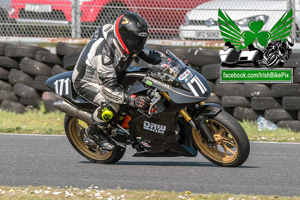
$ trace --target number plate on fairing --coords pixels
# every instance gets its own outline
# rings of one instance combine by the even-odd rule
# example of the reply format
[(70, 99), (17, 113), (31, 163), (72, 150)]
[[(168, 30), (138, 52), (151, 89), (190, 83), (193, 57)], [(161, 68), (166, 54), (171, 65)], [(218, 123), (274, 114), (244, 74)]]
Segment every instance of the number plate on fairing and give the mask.
[(55, 93), (59, 95), (60, 96), (64, 95), (63, 94), (63, 91), (65, 95), (69, 95), (70, 79), (71, 78), (67, 78), (65, 79), (60, 79), (55, 81), (54, 83), (55, 89)]
[(195, 76), (187, 83), (187, 84), (190, 89), (194, 95), (194, 96), (198, 97), (203, 95), (207, 90), (207, 89), (203, 83)]

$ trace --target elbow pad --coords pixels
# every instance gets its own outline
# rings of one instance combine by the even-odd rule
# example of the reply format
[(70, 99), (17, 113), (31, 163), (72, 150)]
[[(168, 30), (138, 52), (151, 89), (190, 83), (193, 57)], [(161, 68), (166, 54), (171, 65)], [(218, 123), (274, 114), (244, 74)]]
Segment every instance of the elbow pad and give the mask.
[(123, 90), (119, 87), (114, 90), (110, 88), (102, 86), (100, 92), (101, 90), (102, 95), (108, 100), (114, 103), (120, 104), (124, 104), (126, 103), (125, 94)]

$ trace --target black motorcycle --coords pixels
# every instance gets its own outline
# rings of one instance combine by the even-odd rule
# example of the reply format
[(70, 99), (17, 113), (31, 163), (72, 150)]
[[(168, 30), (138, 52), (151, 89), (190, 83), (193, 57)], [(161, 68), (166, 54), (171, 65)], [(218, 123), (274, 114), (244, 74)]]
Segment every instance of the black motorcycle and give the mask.
[(57, 101), (53, 105), (66, 114), (64, 124), (66, 134), (70, 142), (79, 153), (91, 162), (100, 163), (115, 163), (123, 157), (128, 144), (138, 151), (133, 156), (154, 157), (167, 157), (180, 156), (197, 157), (198, 150), (205, 158), (218, 165), (228, 167), (235, 167), (244, 163), (249, 155), (250, 146), (248, 138), (244, 130), (234, 117), (223, 111), (221, 105), (203, 102), (210, 96), (210, 88), (205, 78), (196, 71), (186, 65), (171, 52), (167, 51), (170, 63), (162, 70), (157, 70), (145, 68), (129, 68), (124, 75), (121, 84), (129, 94), (141, 94), (146, 95), (152, 100), (148, 111), (123, 105), (110, 122), (110, 136), (118, 147), (112, 151), (103, 150), (95, 142), (90, 140), (84, 129), (91, 123), (91, 116), (96, 107), (91, 103), (85, 100), (75, 92), (71, 80), (72, 72), (66, 72), (52, 77), (45, 82), (47, 86), (65, 99)]

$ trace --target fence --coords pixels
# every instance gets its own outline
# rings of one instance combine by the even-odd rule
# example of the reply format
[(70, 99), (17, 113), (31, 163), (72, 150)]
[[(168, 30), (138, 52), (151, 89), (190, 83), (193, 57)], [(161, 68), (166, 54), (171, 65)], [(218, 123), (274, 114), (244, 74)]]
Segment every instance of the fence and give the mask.
[(112, 23), (121, 12), (125, 10), (136, 12), (143, 16), (149, 24), (150, 39), (173, 39), (196, 40), (221, 40), (218, 23), (218, 8), (225, 10), (234, 21), (240, 27), (241, 31), (245, 30), (249, 30), (248, 23), (251, 20), (264, 20), (264, 25), (263, 30), (270, 30), (284, 13), (292, 7), (294, 11), (294, 23), (292, 35), (297, 38), (297, 28), (300, 23), (300, 18), (299, 14), (300, 8), (299, 0), (277, 1), (279, 0), (267, 1), (225, 0), (221, 1), (199, 0), (174, 0), (170, 1), (160, 0), (114, 0), (110, 1), (106, 0), (47, 0), (30, 1), (18, 0), (0, 0), (0, 36), (35, 37), (80, 38), (88, 38), (99, 25), (107, 23)]

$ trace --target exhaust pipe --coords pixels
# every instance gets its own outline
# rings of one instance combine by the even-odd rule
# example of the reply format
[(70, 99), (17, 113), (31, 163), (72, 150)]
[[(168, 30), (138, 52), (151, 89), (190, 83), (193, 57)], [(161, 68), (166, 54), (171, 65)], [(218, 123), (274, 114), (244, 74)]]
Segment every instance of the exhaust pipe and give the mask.
[(77, 108), (63, 100), (59, 100), (54, 102), (54, 107), (67, 114), (71, 116), (79, 119), (82, 120), (88, 124), (91, 124), (92, 122), (92, 114), (88, 112), (81, 110)]

